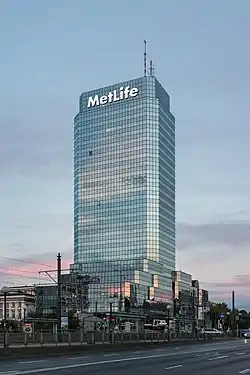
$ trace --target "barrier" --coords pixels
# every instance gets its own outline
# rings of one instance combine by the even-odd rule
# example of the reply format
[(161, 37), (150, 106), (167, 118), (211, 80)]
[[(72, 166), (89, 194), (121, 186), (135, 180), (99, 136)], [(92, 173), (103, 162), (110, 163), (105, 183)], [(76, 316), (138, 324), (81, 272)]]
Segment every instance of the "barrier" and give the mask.
[[(32, 335), (17, 333), (6, 333), (5, 340), (5, 348), (4, 345), (4, 336), (0, 334), (0, 359), (16, 358), (32, 358), (62, 356), (74, 353), (74, 355), (89, 352), (99, 352), (119, 351), (156, 346), (166, 347), (177, 345), (200, 344), (215, 340), (225, 340), (231, 337), (202, 337), (195, 338), (191, 336), (181, 338), (171, 337), (171, 341), (166, 333), (154, 332), (148, 332), (131, 333), (108, 333), (90, 332), (86, 333), (80, 332), (65, 332), (60, 335), (46, 332), (37, 332)], [(81, 341), (75, 341), (80, 335)]]

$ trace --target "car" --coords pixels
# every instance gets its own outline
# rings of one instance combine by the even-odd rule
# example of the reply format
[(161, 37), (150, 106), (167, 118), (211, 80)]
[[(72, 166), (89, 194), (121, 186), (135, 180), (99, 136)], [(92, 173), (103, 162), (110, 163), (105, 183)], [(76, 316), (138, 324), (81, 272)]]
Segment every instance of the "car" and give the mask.
[(244, 333), (244, 337), (246, 338), (250, 338), (250, 331), (248, 331)]
[(214, 336), (218, 336), (223, 335), (223, 332), (219, 330), (214, 328), (209, 328), (211, 329), (203, 329), (201, 330), (201, 334), (209, 335)]

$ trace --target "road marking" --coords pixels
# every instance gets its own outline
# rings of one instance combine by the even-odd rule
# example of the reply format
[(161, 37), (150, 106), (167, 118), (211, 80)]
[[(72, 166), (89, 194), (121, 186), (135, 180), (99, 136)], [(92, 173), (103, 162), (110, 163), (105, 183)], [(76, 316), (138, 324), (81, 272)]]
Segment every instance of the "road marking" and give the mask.
[[(10, 374), (19, 375), (33, 374), (40, 373), (45, 373), (51, 371), (55, 371), (71, 369), (84, 367), (97, 365), (104, 364), (118, 363), (123, 362), (150, 359), (168, 357), (177, 355), (178, 354), (169, 353), (165, 353), (163, 354), (158, 354), (149, 356), (133, 357), (117, 359), (107, 360), (103, 361), (91, 362), (75, 364), (58, 366), (34, 369), (32, 370), (14, 371)], [(194, 350), (188, 351), (186, 350), (181, 353), (182, 355), (187, 354), (192, 354), (197, 353), (202, 351), (199, 350)], [(212, 348), (208, 351), (212, 352), (217, 350), (219, 350), (211, 347)], [(230, 348), (235, 348), (233, 347), (226, 347), (227, 351)], [(209, 350), (205, 349), (204, 352)]]
[(218, 352), (214, 353), (206, 352), (205, 353), (196, 355), (196, 357), (207, 357), (213, 355), (219, 355), (219, 353)]
[(176, 365), (172, 366), (165, 368), (165, 370), (169, 370), (177, 368), (183, 367), (183, 365)]
[(250, 372), (250, 369), (247, 369), (240, 371), (239, 374), (244, 374)]
[(119, 353), (112, 353), (110, 354), (104, 354), (105, 357), (113, 356), (117, 356), (121, 354)]
[(135, 354), (139, 354), (145, 352), (143, 351), (135, 351), (131, 353)]
[[(83, 363), (79, 364), (75, 364), (58, 366), (44, 368), (40, 368), (31, 370), (26, 370), (13, 372), (10, 374), (20, 375), (33, 374), (50, 372), (77, 368), (94, 366), (99, 365), (103, 365), (107, 364), (118, 363), (141, 360), (158, 358), (162, 357), (166, 357), (166, 355), (162, 355), (158, 354), (160, 355), (156, 355), (137, 357), (133, 357), (117, 359), (101, 361)], [(183, 365), (178, 365), (181, 366)]]
[(165, 351), (167, 349), (165, 348), (158, 348), (160, 349), (155, 349), (155, 351)]
[(66, 358), (69, 360), (77, 360), (89, 358), (87, 356), (83, 356), (81, 357), (72, 357)]
[(237, 353), (236, 356), (239, 356), (247, 354), (244, 352), (242, 353)]
[(210, 358), (207, 360), (211, 361), (221, 359), (227, 358), (230, 356), (220, 356), (218, 357)]
[(29, 361), (20, 361), (17, 363), (22, 364), (29, 364), (38, 363), (46, 361), (47, 360), (33, 360)]

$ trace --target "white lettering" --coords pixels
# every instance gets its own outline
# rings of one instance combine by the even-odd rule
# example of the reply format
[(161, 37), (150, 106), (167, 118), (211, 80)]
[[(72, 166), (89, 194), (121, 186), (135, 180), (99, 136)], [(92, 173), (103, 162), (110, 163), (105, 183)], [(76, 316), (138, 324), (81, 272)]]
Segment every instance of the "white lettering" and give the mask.
[(109, 101), (109, 103), (111, 103), (113, 98), (113, 94), (111, 91), (108, 95)]
[(129, 86), (127, 86), (124, 91), (124, 98), (127, 99), (129, 95), (130, 90)]
[(120, 87), (119, 91), (115, 89), (114, 91), (102, 96), (99, 99), (99, 95), (95, 95), (93, 98), (92, 96), (88, 98), (88, 102), (87, 106), (88, 108), (97, 106), (101, 105), (105, 105), (109, 103), (120, 101), (126, 99), (130, 97), (135, 97), (137, 96), (139, 91), (138, 88), (131, 88), (128, 86), (124, 87)]
[(108, 101), (108, 97), (106, 96), (102, 96), (100, 99), (100, 104), (103, 105), (107, 103)]
[(99, 96), (97, 95), (96, 94), (93, 100), (93, 97), (89, 97), (88, 100), (88, 108), (92, 106), (92, 107), (100, 104), (99, 101)]
[(123, 100), (124, 98), (123, 86), (122, 88), (121, 86), (120, 91), (120, 100)]
[(134, 97), (138, 95), (138, 89), (136, 88), (132, 88), (130, 91), (129, 95), (132, 97)]

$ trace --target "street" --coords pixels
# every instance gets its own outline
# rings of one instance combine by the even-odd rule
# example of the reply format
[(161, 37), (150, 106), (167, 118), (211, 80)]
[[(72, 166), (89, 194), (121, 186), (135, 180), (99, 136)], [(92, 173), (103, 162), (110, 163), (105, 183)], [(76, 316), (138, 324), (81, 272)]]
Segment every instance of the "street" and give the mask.
[(75, 356), (67, 356), (58, 358), (19, 360), (5, 360), (1, 362), (1, 370), (0, 374), (18, 375), (27, 374), (57, 374), (64, 375), (97, 374), (101, 372), (103, 375), (108, 374), (139, 375), (170, 374), (174, 375), (199, 374), (210, 375), (225, 374), (229, 375), (250, 373), (250, 341), (246, 344), (243, 339), (223, 342), (217, 342), (199, 345), (177, 346), (172, 348), (156, 347), (149, 349), (143, 349), (135, 351), (131, 351), (95, 354), (79, 354)]

